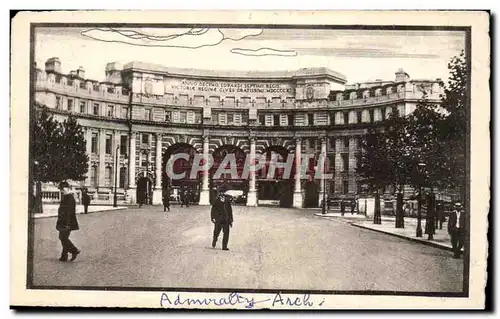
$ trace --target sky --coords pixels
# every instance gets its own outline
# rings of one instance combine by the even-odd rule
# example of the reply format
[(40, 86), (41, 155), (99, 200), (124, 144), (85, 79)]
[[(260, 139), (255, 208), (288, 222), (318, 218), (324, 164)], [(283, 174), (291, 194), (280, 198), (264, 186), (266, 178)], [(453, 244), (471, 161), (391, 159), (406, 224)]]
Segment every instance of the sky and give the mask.
[(128, 28), (112, 29), (107, 27), (91, 28), (59, 28), (37, 28), (35, 32), (35, 60), (38, 66), (44, 69), (44, 63), (48, 58), (57, 57), (61, 60), (62, 72), (67, 73), (81, 66), (85, 69), (87, 78), (101, 81), (105, 78), (104, 70), (107, 63), (118, 62), (125, 64), (132, 61), (147, 62), (172, 67), (218, 70), (257, 70), (261, 71), (282, 70), (293, 70), (310, 67), (326, 67), (346, 76), (348, 83), (372, 81), (376, 79), (394, 80), (394, 73), (401, 67), (414, 79), (447, 79), (449, 75), (447, 65), (451, 57), (458, 55), (465, 47), (465, 33), (460, 31), (418, 31), (362, 30), (264, 29), (259, 28), (245, 29), (201, 28), (197, 29), (181, 28)]

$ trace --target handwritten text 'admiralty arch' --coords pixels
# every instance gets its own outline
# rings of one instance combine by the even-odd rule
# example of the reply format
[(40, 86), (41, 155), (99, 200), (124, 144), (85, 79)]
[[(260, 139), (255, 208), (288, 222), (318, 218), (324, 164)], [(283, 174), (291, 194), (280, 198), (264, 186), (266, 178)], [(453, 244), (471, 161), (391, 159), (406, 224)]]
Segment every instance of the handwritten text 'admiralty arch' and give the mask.
[(241, 83), (233, 82), (211, 81), (183, 80), (177, 84), (171, 84), (171, 88), (174, 90), (206, 92), (229, 93), (276, 93), (281, 94), (285, 93), (292, 94), (293, 90), (289, 85), (277, 83)]

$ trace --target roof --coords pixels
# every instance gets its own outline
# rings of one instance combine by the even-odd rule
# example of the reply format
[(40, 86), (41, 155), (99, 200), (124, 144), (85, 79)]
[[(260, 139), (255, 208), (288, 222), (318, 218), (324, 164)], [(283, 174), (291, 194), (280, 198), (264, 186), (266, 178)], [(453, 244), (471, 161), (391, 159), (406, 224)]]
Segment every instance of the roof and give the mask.
[(132, 70), (151, 71), (160, 73), (164, 73), (172, 75), (196, 77), (227, 78), (237, 78), (260, 79), (266, 78), (269, 79), (279, 79), (297, 77), (322, 76), (327, 76), (333, 78), (338, 81), (344, 83), (346, 82), (346, 77), (342, 74), (331, 70), (325, 67), (320, 67), (304, 68), (292, 71), (288, 70), (278, 71), (249, 71), (227, 70), (210, 70), (187, 68), (179, 68), (167, 67), (155, 64), (136, 61), (128, 63), (122, 68), (125, 70)]

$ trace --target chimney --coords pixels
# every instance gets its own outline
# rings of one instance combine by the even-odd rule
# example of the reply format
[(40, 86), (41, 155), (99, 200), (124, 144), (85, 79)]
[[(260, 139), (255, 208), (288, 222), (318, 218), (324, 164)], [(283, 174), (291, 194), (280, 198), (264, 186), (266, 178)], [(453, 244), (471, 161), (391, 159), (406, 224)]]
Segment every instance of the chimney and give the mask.
[(79, 66), (78, 70), (77, 68), (77, 76), (82, 79), (86, 78), (85, 77), (85, 71), (82, 66)]
[(396, 73), (395, 71), (396, 78), (396, 82), (404, 82), (408, 80), (409, 80), (409, 75), (401, 68), (399, 68)]
[(61, 63), (58, 57), (51, 57), (53, 58), (49, 58), (45, 63), (45, 69), (48, 73), (49, 72), (61, 73)]
[(116, 84), (121, 84), (122, 82), (121, 71), (123, 70), (123, 66), (121, 63), (117, 62), (110, 62), (112, 63), (107, 63), (105, 70), (105, 76), (106, 74), (105, 82), (110, 82)]

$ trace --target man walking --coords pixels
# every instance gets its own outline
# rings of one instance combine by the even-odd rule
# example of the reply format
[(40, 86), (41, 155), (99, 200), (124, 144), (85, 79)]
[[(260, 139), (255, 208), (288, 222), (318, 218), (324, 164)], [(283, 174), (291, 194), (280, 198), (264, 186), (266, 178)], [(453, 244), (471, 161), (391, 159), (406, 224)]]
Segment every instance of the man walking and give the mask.
[(170, 193), (167, 187), (163, 189), (162, 198), (164, 209), (164, 211), (165, 213), (167, 208), (170, 213), (170, 202), (169, 204), (170, 197)]
[(87, 214), (88, 212), (88, 207), (90, 203), (90, 197), (86, 188), (84, 188), (82, 194), (82, 203), (84, 207), (84, 213)]
[(59, 232), (59, 237), (62, 247), (62, 251), (60, 261), (68, 261), (68, 252), (72, 255), (70, 261), (72, 261), (82, 252), (77, 248), (76, 248), (69, 238), (71, 231), (80, 229), (77, 221), (75, 207), (76, 209), (76, 203), (71, 191), (69, 184), (66, 182), (61, 182), (59, 186), (62, 194), (60, 205), (58, 212), (58, 218), (56, 224), (56, 228)]
[(451, 242), (454, 254), (453, 258), (460, 258), (461, 250), (464, 245), (465, 239), (465, 214), (462, 208), (461, 203), (457, 202), (455, 205), (455, 209), (451, 212), (448, 223), (448, 233), (450, 234)]
[(211, 220), (214, 224), (214, 229), (213, 236), (212, 247), (215, 248), (221, 229), (223, 232), (223, 236), (222, 249), (228, 251), (229, 228), (232, 227), (233, 219), (232, 208), (229, 200), (226, 195), (220, 192), (215, 200), (211, 210)]

